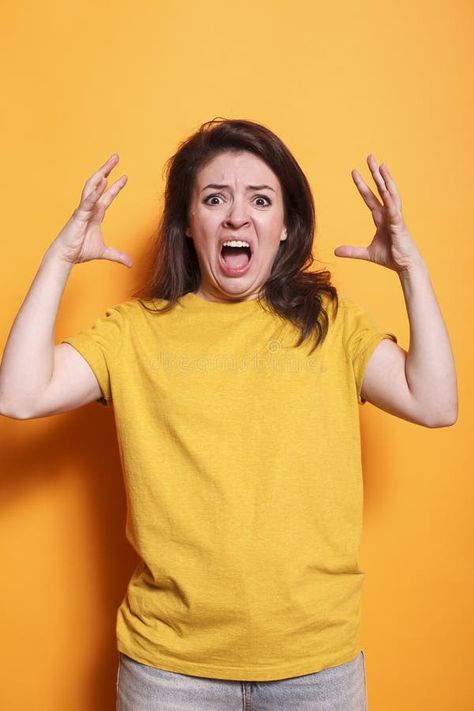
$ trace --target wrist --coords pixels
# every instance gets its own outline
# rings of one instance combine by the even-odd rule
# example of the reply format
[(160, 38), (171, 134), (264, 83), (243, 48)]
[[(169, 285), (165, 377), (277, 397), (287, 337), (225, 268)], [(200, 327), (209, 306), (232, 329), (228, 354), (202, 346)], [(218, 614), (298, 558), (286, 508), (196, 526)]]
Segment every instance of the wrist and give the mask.
[(43, 262), (53, 262), (61, 265), (70, 270), (71, 270), (75, 263), (67, 259), (64, 252), (59, 244), (55, 241), (53, 241), (48, 248), (45, 253), (43, 258)]
[(428, 276), (428, 267), (425, 261), (421, 257), (420, 259), (408, 266), (398, 271), (397, 273), (400, 279), (410, 279), (421, 275)]

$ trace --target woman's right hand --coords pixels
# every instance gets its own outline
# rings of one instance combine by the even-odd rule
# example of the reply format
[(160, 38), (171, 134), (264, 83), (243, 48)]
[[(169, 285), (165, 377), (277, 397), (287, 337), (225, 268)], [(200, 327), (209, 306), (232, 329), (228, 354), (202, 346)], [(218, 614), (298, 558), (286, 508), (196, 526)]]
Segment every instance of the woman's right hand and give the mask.
[(101, 226), (106, 210), (127, 181), (127, 176), (123, 175), (104, 192), (107, 185), (106, 178), (118, 162), (120, 157), (114, 153), (105, 164), (87, 180), (83, 189), (80, 203), (64, 227), (52, 243), (51, 248), (61, 256), (66, 262), (77, 263), (84, 262), (96, 259), (105, 259), (121, 263), (128, 267), (132, 267), (132, 259), (126, 254), (114, 248), (105, 245), (101, 230)]

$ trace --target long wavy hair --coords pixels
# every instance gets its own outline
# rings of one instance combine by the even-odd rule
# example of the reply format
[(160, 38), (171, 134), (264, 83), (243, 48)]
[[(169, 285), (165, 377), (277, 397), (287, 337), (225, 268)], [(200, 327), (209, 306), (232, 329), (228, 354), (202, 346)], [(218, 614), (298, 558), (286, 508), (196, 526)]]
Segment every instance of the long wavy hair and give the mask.
[(190, 291), (196, 292), (202, 278), (193, 242), (185, 233), (196, 173), (219, 153), (249, 151), (264, 161), (279, 178), (282, 190), (287, 238), (280, 243), (269, 277), (261, 289), (258, 300), (261, 305), (293, 323), (301, 331), (296, 346), (301, 345), (312, 333), (316, 337), (311, 353), (325, 339), (328, 329), (328, 316), (322, 304), (322, 294), (326, 293), (338, 309), (337, 289), (331, 283), (331, 274), (327, 270), (307, 271), (314, 261), (312, 246), (316, 223), (315, 207), (309, 183), (298, 163), (279, 137), (263, 125), (247, 120), (217, 117), (202, 124), (198, 130), (179, 145), (176, 153), (167, 160), (164, 207), (147, 262), (149, 272), (143, 285), (133, 292), (132, 296), (147, 301), (161, 299), (167, 302), (160, 308), (149, 309), (161, 314), (175, 307), (178, 298)]

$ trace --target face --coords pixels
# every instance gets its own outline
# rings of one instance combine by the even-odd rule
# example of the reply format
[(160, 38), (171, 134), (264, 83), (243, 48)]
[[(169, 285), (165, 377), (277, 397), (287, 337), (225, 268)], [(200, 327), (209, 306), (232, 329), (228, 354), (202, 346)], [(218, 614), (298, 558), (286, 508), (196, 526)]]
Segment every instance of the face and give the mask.
[[(261, 288), (268, 278), (281, 241), (287, 238), (284, 222), (284, 208), (281, 186), (278, 178), (268, 165), (254, 154), (245, 151), (240, 153), (224, 152), (215, 157), (197, 173), (191, 201), (186, 234), (193, 241), (201, 273), (201, 280), (197, 295), (212, 301), (227, 301), (256, 299)], [(223, 243), (231, 240), (244, 241), (251, 247), (223, 247)]]

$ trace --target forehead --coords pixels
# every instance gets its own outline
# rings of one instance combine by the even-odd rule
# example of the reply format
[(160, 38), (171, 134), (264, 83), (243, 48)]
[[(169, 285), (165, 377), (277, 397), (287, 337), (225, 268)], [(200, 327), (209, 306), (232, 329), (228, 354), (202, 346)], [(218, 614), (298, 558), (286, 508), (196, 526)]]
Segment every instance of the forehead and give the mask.
[(208, 182), (219, 183), (224, 183), (230, 181), (247, 181), (250, 183), (266, 183), (277, 190), (279, 183), (278, 177), (264, 161), (254, 154), (247, 151), (243, 151), (238, 153), (229, 151), (220, 153), (212, 159), (198, 171), (196, 178), (197, 185), (203, 185)]

